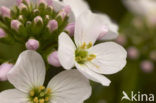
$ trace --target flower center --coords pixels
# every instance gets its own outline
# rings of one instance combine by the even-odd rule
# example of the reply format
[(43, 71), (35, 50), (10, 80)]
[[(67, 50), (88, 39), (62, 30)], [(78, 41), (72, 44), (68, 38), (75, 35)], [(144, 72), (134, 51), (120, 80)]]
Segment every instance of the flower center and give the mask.
[(91, 42), (88, 44), (87, 45), (84, 41), (83, 45), (82, 45), (75, 50), (75, 59), (79, 64), (83, 64), (88, 61), (91, 61), (96, 58), (96, 55), (92, 54), (89, 54), (87, 50), (88, 49), (91, 47), (92, 47), (92, 43)]
[(52, 92), (50, 88), (46, 88), (43, 86), (41, 86), (37, 88), (33, 88), (29, 93), (29, 99), (31, 103), (49, 103), (51, 96), (51, 95)]

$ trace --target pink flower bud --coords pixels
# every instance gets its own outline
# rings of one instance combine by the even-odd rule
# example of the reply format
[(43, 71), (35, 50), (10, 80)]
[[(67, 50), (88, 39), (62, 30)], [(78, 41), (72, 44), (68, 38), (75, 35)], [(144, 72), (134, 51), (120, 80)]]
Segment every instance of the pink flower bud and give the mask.
[(16, 20), (12, 20), (11, 23), (11, 28), (17, 31), (18, 31), (21, 25), (22, 25), (20, 21)]
[(43, 20), (41, 16), (38, 16), (34, 18), (34, 22), (37, 24), (39, 22), (43, 23)]
[(39, 0), (38, 4), (40, 5), (41, 4), (47, 5), (47, 4), (46, 0)]
[(17, 5), (21, 5), (20, 4), (24, 2), (22, 1), (24, 1), (28, 4), (30, 4), (30, 1), (29, 0), (18, 0), (16, 1)]
[(24, 10), (22, 9), (27, 9), (27, 6), (25, 4), (21, 3), (18, 8), (19, 8), (20, 11)]
[(71, 37), (72, 36), (74, 35), (75, 27), (75, 23), (71, 23), (67, 25), (65, 29), (65, 31), (67, 31)]
[(8, 80), (7, 75), (9, 71), (10, 71), (13, 66), (14, 65), (9, 63), (5, 63), (1, 65), (0, 68), (0, 81), (7, 81)]
[(47, 2), (48, 6), (52, 6), (53, 2), (53, 0), (47, 0)]
[(62, 20), (64, 20), (64, 19), (67, 15), (65, 11), (63, 10), (62, 10), (58, 13), (57, 17), (61, 17)]
[(10, 18), (10, 13), (11, 15), (10, 11), (11, 13), (10, 9), (4, 6), (3, 5), (0, 9), (0, 12), (3, 17), (7, 17)]
[(128, 57), (131, 59), (137, 59), (139, 55), (139, 53), (137, 49), (138, 48), (133, 47), (129, 47), (127, 51), (128, 53)]
[(105, 26), (103, 26), (99, 29), (98, 27), (97, 31), (98, 29), (101, 33), (99, 35), (97, 40), (102, 40), (104, 36), (105, 36), (108, 31), (108, 28)]
[(65, 6), (63, 9), (63, 12), (64, 10), (67, 16), (71, 11), (71, 7), (69, 6)]
[(48, 57), (48, 63), (56, 67), (60, 67), (61, 65), (58, 58), (58, 52), (56, 51), (52, 52)]
[(116, 40), (116, 42), (122, 45), (125, 45), (126, 43), (126, 37), (123, 35), (119, 35)]
[(1, 28), (0, 29), (0, 38), (2, 38), (6, 36), (6, 35), (5, 31)]
[(39, 41), (38, 41), (34, 39), (30, 39), (25, 43), (27, 44), (25, 44), (27, 49), (30, 50), (37, 50), (39, 47)]
[(49, 15), (45, 15), (45, 19), (49, 20), (50, 19)]
[(50, 20), (48, 23), (47, 27), (50, 31), (51, 32), (56, 31), (54, 30), (58, 29), (58, 24), (56, 20)]
[(151, 61), (147, 60), (146, 60), (142, 62), (141, 63), (141, 68), (144, 72), (148, 73), (153, 71), (154, 67), (154, 65)]

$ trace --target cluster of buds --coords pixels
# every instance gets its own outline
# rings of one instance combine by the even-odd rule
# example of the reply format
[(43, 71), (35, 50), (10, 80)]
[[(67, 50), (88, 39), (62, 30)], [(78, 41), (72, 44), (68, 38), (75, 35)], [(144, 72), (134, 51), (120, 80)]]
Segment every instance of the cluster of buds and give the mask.
[[(31, 50), (35, 50), (42, 54), (43, 58), (47, 58), (47, 63), (56, 67), (59, 67), (60, 65), (58, 60), (57, 53), (51, 51), (57, 50), (58, 46), (58, 37), (61, 32), (66, 32), (71, 36), (73, 36), (74, 32), (75, 25), (74, 21), (70, 21), (70, 16), (71, 10), (69, 6), (63, 6), (59, 11), (57, 7), (57, 5), (61, 6), (59, 4), (55, 5), (53, 0), (38, 0), (37, 4), (33, 3), (32, 3), (28, 0), (17, 0), (17, 5), (12, 9), (9, 8), (4, 6), (0, 7), (0, 43), (10, 43), (11, 45), (15, 45), (17, 44), (22, 45), (23, 50), (27, 49)], [(18, 58), (10, 58), (9, 62), (11, 60), (15, 60)], [(0, 61), (1, 64), (7, 60), (3, 61)]]

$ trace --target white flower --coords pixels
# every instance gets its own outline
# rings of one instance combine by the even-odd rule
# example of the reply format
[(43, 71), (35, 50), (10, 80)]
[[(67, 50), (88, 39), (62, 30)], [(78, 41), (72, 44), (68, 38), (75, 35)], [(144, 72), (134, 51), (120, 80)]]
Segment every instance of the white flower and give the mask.
[[(98, 13), (94, 13), (94, 14), (101, 23), (101, 26), (98, 28), (101, 28), (101, 30), (100, 34), (96, 34), (99, 35), (99, 38), (97, 39), (102, 40), (106, 40), (115, 39), (118, 35), (118, 25), (112, 22), (110, 18), (106, 14)], [(90, 8), (88, 4), (83, 0), (62, 0), (62, 2), (66, 5), (72, 6), (71, 7), (71, 8), (73, 11), (76, 17), (76, 20), (81, 14), (82, 13), (87, 10), (90, 10)], [(55, 0), (58, 1), (60, 0)]]
[(156, 9), (156, 0), (123, 0), (123, 1), (130, 11), (131, 11), (136, 14), (144, 17), (147, 18), (147, 19), (150, 23), (154, 22), (156, 25), (156, 11), (155, 13)]
[(0, 93), (0, 99), (1, 103), (81, 103), (89, 97), (91, 93), (91, 88), (89, 84), (89, 81), (75, 69), (75, 70), (64, 71), (55, 76), (53, 79), (51, 79), (46, 89), (43, 85), (45, 78), (45, 66), (44, 62), (41, 57), (37, 52), (28, 50), (22, 53), (19, 57), (16, 64), (8, 74), (8, 80), (17, 88), (15, 89), (6, 90)]
[[(101, 43), (94, 46), (93, 45), (95, 42), (98, 36), (97, 34), (99, 33), (98, 29), (101, 24), (101, 22), (97, 19), (95, 15), (88, 11), (86, 11), (77, 19), (76, 24), (74, 39), (74, 44), (72, 40), (66, 33), (62, 33), (59, 37), (59, 43), (58, 54), (61, 65), (66, 69), (70, 69), (75, 66), (82, 73), (88, 78), (92, 80), (100, 83), (103, 85), (107, 86), (110, 84), (110, 80), (109, 80), (104, 76), (101, 74), (113, 74), (121, 70), (122, 70), (126, 63), (127, 52), (119, 45), (115, 43), (111, 42)], [(96, 28), (97, 30), (94, 29)]]

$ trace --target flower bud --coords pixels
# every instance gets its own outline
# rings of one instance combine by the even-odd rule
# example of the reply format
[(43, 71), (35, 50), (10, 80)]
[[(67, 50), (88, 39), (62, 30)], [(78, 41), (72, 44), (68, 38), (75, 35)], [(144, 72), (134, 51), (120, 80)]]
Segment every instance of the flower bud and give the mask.
[(0, 81), (7, 81), (8, 80), (7, 75), (9, 71), (10, 71), (13, 66), (14, 65), (9, 63), (5, 63), (1, 65), (0, 66)]
[(6, 36), (6, 35), (5, 31), (1, 28), (0, 29), (0, 38), (2, 38)]
[(48, 63), (56, 67), (60, 67), (61, 65), (58, 58), (58, 52), (56, 51), (52, 52), (48, 57)]
[(40, 23), (43, 24), (43, 20), (41, 16), (38, 16), (34, 18), (35, 25), (36, 24)]
[(18, 0), (16, 1), (17, 5), (21, 5), (19, 4), (23, 3), (23, 1), (27, 3), (28, 4), (30, 4), (30, 1), (28, 0)]
[(50, 7), (53, 3), (53, 0), (47, 0), (48, 7), (49, 5)]
[(27, 10), (27, 6), (25, 4), (21, 3), (18, 8), (19, 8), (20, 11)]
[(67, 31), (69, 35), (72, 36), (74, 35), (75, 27), (75, 23), (71, 23), (67, 25), (65, 29), (66, 33)]
[(69, 6), (65, 6), (63, 9), (63, 12), (64, 10), (67, 16), (71, 11), (71, 7)]
[(58, 22), (55, 20), (50, 20), (48, 23), (47, 27), (50, 31), (51, 32), (56, 31), (54, 30), (58, 29)]
[(144, 72), (148, 73), (153, 71), (154, 67), (154, 65), (151, 61), (147, 60), (146, 60), (142, 62), (141, 63), (141, 68)]
[(123, 35), (119, 35), (116, 40), (116, 42), (120, 44), (121, 45), (125, 45), (126, 43), (126, 37)]
[(11, 28), (17, 31), (18, 31), (21, 25), (22, 25), (20, 21), (16, 20), (12, 20), (11, 23)]
[(9, 19), (11, 15), (10, 15), (11, 13), (10, 9), (4, 6), (3, 5), (0, 9), (0, 12), (3, 17), (8, 17)]
[(24, 19), (22, 15), (19, 15), (18, 19), (19, 21), (23, 21)]
[(34, 39), (30, 39), (25, 43), (27, 44), (25, 44), (27, 49), (30, 50), (37, 50), (39, 47), (39, 41), (38, 41)]
[(66, 16), (66, 12), (63, 10), (62, 10), (58, 13), (57, 17), (61, 17), (62, 20), (64, 20)]
[(46, 0), (39, 0), (38, 4), (41, 5), (41, 4), (46, 5), (47, 5), (47, 4)]
[(137, 49), (138, 48), (133, 47), (129, 47), (127, 51), (128, 55), (129, 58), (132, 59), (137, 59), (139, 55), (139, 53)]

